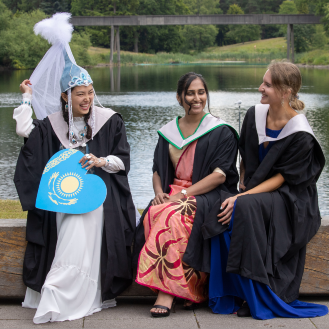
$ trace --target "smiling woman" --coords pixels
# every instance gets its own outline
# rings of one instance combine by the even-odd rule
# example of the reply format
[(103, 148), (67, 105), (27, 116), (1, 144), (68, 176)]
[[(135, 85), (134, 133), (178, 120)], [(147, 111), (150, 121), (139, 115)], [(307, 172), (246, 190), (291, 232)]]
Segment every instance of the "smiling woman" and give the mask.
[(238, 174), (235, 166), (237, 153), (237, 135), (234, 129), (221, 120), (204, 111), (209, 97), (207, 84), (201, 75), (191, 72), (184, 75), (179, 79), (177, 89), (177, 99), (180, 105), (184, 108), (185, 116), (176, 118), (167, 124), (158, 131), (159, 139), (154, 154), (153, 177), (153, 184), (155, 196), (143, 214), (135, 239), (135, 259), (139, 256), (136, 282), (159, 292), (157, 300), (151, 311), (152, 317), (160, 317), (169, 316), (174, 296), (186, 299), (185, 308), (190, 309), (194, 307), (193, 303), (200, 303), (207, 299), (206, 287), (210, 268), (210, 246), (208, 242), (203, 243), (201, 227), (207, 214), (218, 197), (221, 190), (235, 192), (238, 179)]
[[(271, 62), (259, 88), (261, 95), (261, 104), (251, 107), (244, 118), (239, 143), (239, 150), (242, 158), (240, 166), (240, 194), (220, 199), (221, 210), (217, 217), (208, 216), (204, 229), (204, 237), (211, 240), (211, 268), (209, 290), (209, 305), (214, 313), (227, 314), (236, 312), (239, 317), (251, 317), (262, 320), (277, 317), (302, 318), (322, 316), (328, 313), (327, 306), (301, 302), (297, 300), (305, 264), (306, 246), (318, 230), (321, 222), (318, 201), (317, 182), (325, 164), (325, 159), (321, 148), (305, 116), (295, 111), (305, 106), (297, 97), (302, 81), (299, 68), (290, 62)], [(223, 224), (227, 224), (219, 235), (215, 228)]]
[[(88, 85), (90, 86), (77, 86), (72, 88), (71, 91), (72, 109), (74, 118), (75, 117), (81, 117), (88, 114), (94, 100), (94, 90), (92, 85)], [(62, 98), (65, 102), (67, 105), (68, 99), (68, 97), (67, 92), (65, 92), (61, 94)]]
[[(24, 80), (19, 87), (24, 96), (21, 105), (14, 110), (17, 134), (26, 138), (18, 159), (14, 180), (23, 209), (28, 211), (26, 238), (28, 242), (24, 260), (23, 280), (27, 288), (23, 307), (37, 308), (33, 321), (39, 323), (77, 319), (116, 305), (115, 297), (126, 289), (132, 281), (130, 248), (136, 224), (136, 215), (127, 178), (130, 167), (130, 148), (126, 138), (125, 127), (121, 116), (112, 110), (99, 107), (94, 104), (94, 95), (93, 82), (87, 71), (76, 64), (68, 44), (73, 28), (68, 22), (70, 15), (63, 12), (37, 24), (35, 31), (40, 31), (53, 45), (33, 74), (31, 80)], [(77, 172), (65, 171), (61, 174), (57, 171), (53, 173), (47, 183), (53, 190), (48, 195), (54, 205), (64, 205), (64, 210), (45, 211), (35, 207), (40, 182), (38, 178), (78, 150), (85, 155), (75, 160), (74, 165), (79, 167)], [(95, 210), (84, 212), (81, 205), (76, 212), (69, 213), (66, 207), (76, 204), (83, 188), (90, 177), (84, 175), (92, 171), (106, 184), (108, 198)], [(38, 119), (32, 120), (32, 102), (33, 108), (38, 108)], [(49, 83), (53, 88), (48, 88), (42, 76), (51, 76)], [(48, 162), (59, 150), (63, 150), (63, 154)], [(67, 30), (65, 39), (62, 32), (58, 34), (58, 28)], [(59, 63), (65, 62), (64, 70)], [(89, 188), (88, 192), (98, 195)], [(50, 75), (48, 70), (57, 74)]]
[[(90, 109), (94, 101), (94, 93), (93, 84), (88, 86), (78, 86), (71, 88), (71, 99), (72, 113), (74, 118), (83, 118), (85, 125), (83, 130), (79, 131), (77, 138), (87, 139), (91, 139), (92, 135), (92, 129), (89, 124), (89, 121), (91, 113)], [(69, 125), (69, 121), (68, 100), (68, 92), (66, 91), (61, 94), (61, 101), (64, 121)], [(69, 139), (69, 130), (67, 135)]]

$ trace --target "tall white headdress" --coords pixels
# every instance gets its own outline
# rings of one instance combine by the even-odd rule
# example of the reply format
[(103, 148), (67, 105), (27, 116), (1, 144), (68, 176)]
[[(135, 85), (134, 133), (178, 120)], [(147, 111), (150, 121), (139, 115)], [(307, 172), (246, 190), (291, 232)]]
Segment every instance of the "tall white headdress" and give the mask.
[[(77, 65), (74, 58), (69, 45), (72, 36), (73, 26), (68, 22), (72, 15), (69, 13), (57, 13), (50, 18), (42, 20), (34, 26), (34, 31), (36, 35), (40, 34), (44, 38), (52, 45), (32, 74), (30, 78), (32, 84), (33, 96), (32, 104), (35, 113), (38, 119), (43, 119), (47, 116), (63, 109), (60, 98), (62, 92), (67, 92), (68, 96), (69, 128), (69, 134), (70, 146), (74, 143), (72, 125), (73, 127), (73, 120), (71, 94), (71, 88), (83, 85), (87, 86), (93, 83), (92, 79), (86, 70)], [(92, 103), (90, 125), (94, 135), (95, 116), (94, 105)]]

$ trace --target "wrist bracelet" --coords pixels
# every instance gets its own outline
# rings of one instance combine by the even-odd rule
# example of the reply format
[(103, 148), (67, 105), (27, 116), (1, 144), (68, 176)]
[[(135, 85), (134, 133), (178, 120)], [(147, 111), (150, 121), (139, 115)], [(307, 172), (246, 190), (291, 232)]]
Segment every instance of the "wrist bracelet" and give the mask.
[(23, 105), (27, 105), (31, 106), (31, 101), (28, 99), (23, 99), (23, 102), (22, 100), (21, 105), (25, 104)]
[(110, 163), (109, 159), (102, 157), (100, 158), (106, 161), (105, 162), (105, 163), (103, 167), (108, 167)]

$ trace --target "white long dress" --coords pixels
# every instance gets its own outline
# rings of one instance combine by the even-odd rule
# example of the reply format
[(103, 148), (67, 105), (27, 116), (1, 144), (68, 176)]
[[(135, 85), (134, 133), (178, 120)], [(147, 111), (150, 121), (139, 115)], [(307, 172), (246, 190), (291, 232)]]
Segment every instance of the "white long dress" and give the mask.
[(41, 294), (27, 287), (25, 299), (21, 306), (31, 308), (38, 308), (32, 322), (38, 324), (48, 322), (71, 320), (78, 319), (92, 314), (99, 311), (104, 308), (117, 306), (115, 299), (102, 303), (101, 295), (100, 274), (100, 263), (103, 223), (103, 205), (95, 210), (86, 214), (76, 215), (57, 213), (56, 217), (58, 237), (55, 254), (53, 262), (42, 289)]
[[(23, 308), (38, 308), (33, 320), (35, 324), (58, 321), (73, 320), (88, 316), (105, 308), (117, 306), (115, 299), (109, 300), (102, 303), (100, 277), (100, 264), (102, 237), (104, 222), (103, 205), (93, 211), (88, 213), (77, 215), (57, 213), (56, 217), (58, 238), (53, 262), (42, 289), (41, 294), (27, 287)], [(31, 120), (32, 110), (25, 101), (30, 99), (31, 95), (23, 94), (23, 105), (14, 110), (14, 118), (17, 122), (16, 133), (27, 138), (34, 127)], [(107, 159), (107, 165), (103, 169), (111, 174), (125, 169), (122, 160), (117, 157), (109, 155)], [(84, 121), (78, 118), (74, 122), (76, 131), (82, 130), (84, 126)], [(137, 220), (141, 216), (136, 212)]]

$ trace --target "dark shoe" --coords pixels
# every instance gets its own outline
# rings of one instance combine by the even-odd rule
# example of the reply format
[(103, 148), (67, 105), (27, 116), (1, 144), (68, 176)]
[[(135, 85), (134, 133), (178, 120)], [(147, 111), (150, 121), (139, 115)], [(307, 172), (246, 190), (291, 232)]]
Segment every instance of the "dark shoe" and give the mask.
[[(198, 303), (193, 303), (189, 305), (185, 305), (183, 306), (184, 310), (195, 310), (199, 308), (200, 304)], [(188, 302), (186, 299), (185, 302)]]
[(175, 309), (176, 298), (174, 298), (171, 309), (169, 309), (168, 307), (160, 305), (155, 305), (151, 308), (157, 308), (166, 310), (168, 312), (159, 313), (161, 312), (151, 312), (151, 316), (154, 317), (158, 318), (163, 317), (168, 317), (170, 314), (171, 310), (172, 308), (173, 309), (173, 313), (175, 313), (174, 307)]
[(155, 318), (162, 317), (168, 317), (170, 314), (171, 309), (168, 308), (168, 307), (160, 305), (155, 305), (151, 308), (154, 308), (163, 309), (167, 311), (168, 312), (151, 312), (152, 317), (157, 317)]
[(240, 317), (251, 317), (251, 314), (250, 309), (247, 303), (248, 302), (244, 302), (240, 309), (237, 312), (237, 316)]

